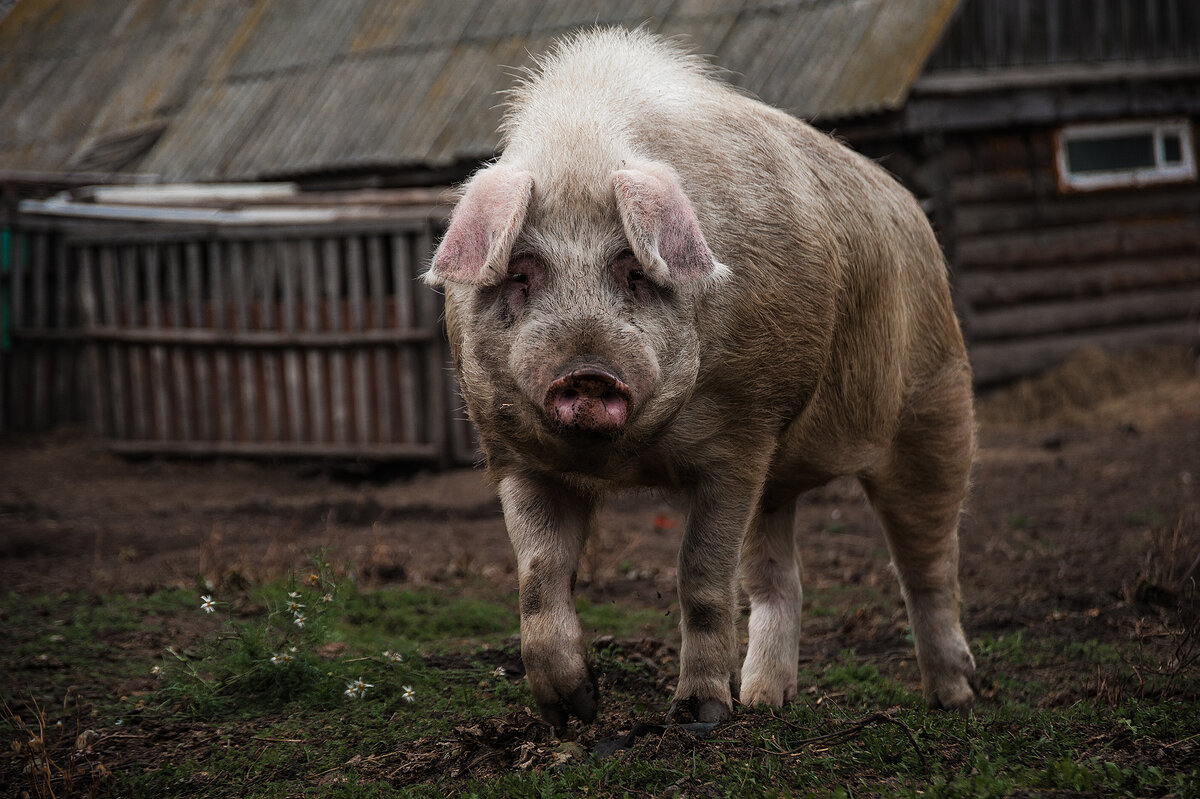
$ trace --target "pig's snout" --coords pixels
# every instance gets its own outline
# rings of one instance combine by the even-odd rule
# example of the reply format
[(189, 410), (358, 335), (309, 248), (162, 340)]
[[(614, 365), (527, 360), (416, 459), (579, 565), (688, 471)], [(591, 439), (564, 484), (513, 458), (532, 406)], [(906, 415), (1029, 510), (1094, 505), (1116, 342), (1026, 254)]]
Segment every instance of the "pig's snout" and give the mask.
[(610, 434), (617, 433), (625, 426), (628, 416), (631, 394), (629, 387), (608, 371), (596, 366), (580, 366), (554, 380), (549, 387), (544, 400), (544, 409), (551, 422), (559, 427), (573, 431)]

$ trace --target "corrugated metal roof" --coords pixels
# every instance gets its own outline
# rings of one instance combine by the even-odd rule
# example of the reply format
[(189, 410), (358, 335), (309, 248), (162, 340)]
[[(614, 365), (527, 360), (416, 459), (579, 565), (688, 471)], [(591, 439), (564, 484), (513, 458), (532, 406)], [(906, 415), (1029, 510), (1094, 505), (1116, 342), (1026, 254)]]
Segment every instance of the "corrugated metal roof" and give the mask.
[(168, 180), (242, 180), (354, 169), (437, 166), (490, 156), (498, 144), (499, 92), (512, 84), (512, 73), (564, 32), (585, 24), (641, 26), (670, 35), (682, 34), (729, 73), (729, 79), (771, 103), (803, 116), (834, 118), (900, 107), (958, 0), (344, 0), (131, 0), (125, 4), (88, 0), (23, 0), (0, 25), (0, 169), (62, 170), (78, 166), (155, 172)]

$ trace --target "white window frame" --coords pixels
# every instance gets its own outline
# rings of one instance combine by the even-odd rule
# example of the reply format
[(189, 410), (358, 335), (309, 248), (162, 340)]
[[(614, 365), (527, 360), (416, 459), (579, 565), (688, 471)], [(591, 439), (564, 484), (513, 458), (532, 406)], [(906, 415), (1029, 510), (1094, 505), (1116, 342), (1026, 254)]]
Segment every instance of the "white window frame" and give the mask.
[[(1064, 126), (1057, 131), (1055, 137), (1056, 161), (1060, 188), (1065, 191), (1083, 191), (1195, 180), (1197, 173), (1190, 119), (1180, 118), (1076, 125)], [(1074, 173), (1069, 170), (1067, 158), (1067, 142), (1123, 136), (1140, 133), (1150, 135), (1153, 140), (1156, 166), (1142, 168)], [(1174, 134), (1180, 137), (1182, 163), (1165, 164), (1163, 139), (1165, 134)]]

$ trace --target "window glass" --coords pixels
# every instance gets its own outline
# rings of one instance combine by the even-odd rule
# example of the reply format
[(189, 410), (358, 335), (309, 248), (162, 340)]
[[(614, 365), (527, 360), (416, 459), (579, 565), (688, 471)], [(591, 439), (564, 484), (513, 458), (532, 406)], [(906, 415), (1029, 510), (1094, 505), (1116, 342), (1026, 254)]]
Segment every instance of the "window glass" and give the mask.
[(1177, 164), (1182, 162), (1182, 144), (1179, 134), (1169, 133), (1164, 135), (1163, 140), (1163, 159), (1166, 164)]
[(1077, 139), (1067, 142), (1068, 168), (1074, 173), (1124, 170), (1151, 167), (1155, 167), (1154, 141), (1153, 136), (1148, 133), (1098, 138)]

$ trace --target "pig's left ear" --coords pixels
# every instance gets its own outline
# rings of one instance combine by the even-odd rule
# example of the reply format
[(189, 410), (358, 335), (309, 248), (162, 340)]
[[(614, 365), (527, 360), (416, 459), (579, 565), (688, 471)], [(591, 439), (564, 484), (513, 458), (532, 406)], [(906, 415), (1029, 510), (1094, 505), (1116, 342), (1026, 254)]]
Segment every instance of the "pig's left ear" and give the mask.
[(729, 272), (729, 268), (718, 262), (708, 247), (690, 202), (685, 195), (673, 170), (661, 165), (654, 164), (615, 172), (612, 179), (617, 204), (626, 235), (635, 255), (651, 280), (662, 285), (686, 284), (706, 278), (722, 278)]
[(533, 180), (530, 174), (507, 166), (497, 165), (478, 172), (470, 181), (452, 216), (451, 223), (435, 254), (430, 268), (424, 278), (429, 285), (438, 286), (448, 282), (482, 285), (497, 284), (506, 276), (512, 248), (523, 226), (533, 189)]

